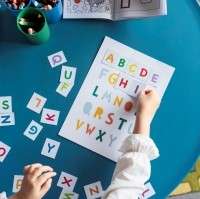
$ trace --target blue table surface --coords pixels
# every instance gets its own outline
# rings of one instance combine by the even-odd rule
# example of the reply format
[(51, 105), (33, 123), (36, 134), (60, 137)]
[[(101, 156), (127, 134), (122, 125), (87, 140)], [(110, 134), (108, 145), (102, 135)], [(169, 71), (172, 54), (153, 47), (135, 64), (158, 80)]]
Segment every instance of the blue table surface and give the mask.
[[(152, 163), (152, 172), (151, 181), (157, 193), (154, 199), (162, 199), (166, 197), (183, 177), (194, 162), (200, 151), (200, 135), (199, 114), (200, 92), (199, 88), (200, 80), (200, 9), (194, 0), (182, 0), (178, 1), (168, 0), (168, 16), (145, 19), (115, 22), (96, 20), (64, 20), (57, 24), (50, 26), (51, 36), (49, 42), (38, 46), (30, 45), (17, 30), (15, 24), (15, 19), (2, 9), (0, 9), (0, 20), (1, 24), (0, 35), (0, 96), (13, 96), (13, 110), (16, 115), (16, 125), (11, 127), (0, 127), (0, 140), (11, 146), (12, 149), (4, 162), (0, 164), (0, 191), (4, 190), (11, 194), (14, 174), (22, 174), (23, 166), (30, 163), (37, 162), (51, 165), (59, 175), (54, 180), (52, 188), (45, 198), (50, 199), (58, 198), (61, 191), (56, 185), (61, 171), (65, 171), (79, 177), (77, 184), (74, 191), (80, 194), (80, 199), (85, 199), (83, 185), (100, 180), (104, 189), (109, 185), (115, 165), (113, 162), (58, 136), (59, 130), (80, 88), (105, 35), (109, 36), (117, 40), (175, 67), (176, 71), (164, 97), (160, 108), (152, 124), (152, 135), (160, 150), (161, 157)], [(32, 119), (39, 121), (41, 116), (29, 110), (25, 107), (34, 91), (48, 98), (46, 107), (61, 110), (60, 120), (57, 126), (46, 125), (38, 138), (33, 142), (22, 135), (25, 129)], [(76, 85), (66, 99), (55, 92), (57, 86), (59, 82), (60, 68), (51, 69), (46, 56), (63, 49), (68, 59), (68, 64), (78, 68)], [(55, 160), (40, 155), (46, 136), (61, 142), (61, 146)]]

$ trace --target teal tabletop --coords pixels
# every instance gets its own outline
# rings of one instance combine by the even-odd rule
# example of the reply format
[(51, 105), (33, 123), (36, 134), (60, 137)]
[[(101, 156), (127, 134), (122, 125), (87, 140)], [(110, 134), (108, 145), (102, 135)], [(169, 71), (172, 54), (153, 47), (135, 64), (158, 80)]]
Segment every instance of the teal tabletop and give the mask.
[[(109, 185), (115, 165), (115, 163), (58, 136), (59, 131), (70, 108), (83, 82), (95, 56), (103, 40), (106, 35), (157, 59), (175, 67), (176, 71), (165, 94), (160, 107), (153, 122), (151, 132), (152, 137), (156, 142), (161, 154), (160, 158), (152, 162), (152, 169), (151, 182), (156, 191), (155, 199), (163, 199), (173, 190), (193, 164), (200, 151), (200, 88), (200, 47), (200, 9), (194, 0), (168, 0), (168, 16), (114, 22), (103, 20), (63, 20), (56, 24), (50, 26), (51, 37), (47, 43), (40, 45), (30, 45), (17, 29), (15, 19), (7, 10), (0, 8), (0, 96), (12, 96), (13, 108), (16, 119), (16, 125), (7, 127), (0, 127), (0, 140), (11, 146), (11, 150), (4, 162), (0, 164), (0, 192), (4, 190), (11, 195), (14, 175), (21, 175), (24, 165), (35, 162), (51, 165), (59, 175), (54, 178), (53, 186), (44, 199), (53, 199), (58, 198), (61, 191), (56, 185), (61, 171), (68, 171), (79, 178), (74, 191), (80, 194), (80, 199), (86, 199), (83, 186), (91, 183), (100, 180), (104, 189)], [(26, 106), (34, 91), (48, 98), (46, 106), (61, 111), (60, 118), (57, 126), (50, 126), (46, 125), (39, 137), (34, 142), (24, 137), (23, 132), (31, 120), (40, 121), (40, 115), (30, 111)], [(77, 67), (78, 71), (75, 85), (67, 98), (58, 95), (55, 91), (59, 82), (60, 67), (52, 69), (48, 62), (47, 56), (60, 50), (64, 51), (70, 65)], [(55, 160), (40, 155), (43, 144), (47, 137), (54, 139), (61, 142), (61, 147)]]

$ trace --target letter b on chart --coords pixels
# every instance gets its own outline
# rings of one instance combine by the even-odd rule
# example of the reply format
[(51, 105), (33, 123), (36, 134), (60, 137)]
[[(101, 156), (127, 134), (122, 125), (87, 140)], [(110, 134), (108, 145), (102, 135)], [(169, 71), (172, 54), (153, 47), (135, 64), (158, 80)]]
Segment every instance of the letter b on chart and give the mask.
[(30, 100), (27, 105), (27, 108), (39, 114), (42, 110), (44, 105), (45, 105), (45, 104), (47, 100), (47, 99), (40, 95), (36, 93), (33, 93), (33, 94)]
[(150, 184), (152, 183), (149, 183), (145, 184), (145, 189), (139, 198), (140, 199), (147, 199), (151, 197), (156, 194), (154, 189), (152, 185)]
[(53, 54), (49, 56), (48, 57), (49, 62), (52, 68), (53, 68), (66, 62), (67, 62), (66, 58), (63, 51), (59, 51), (59, 52)]

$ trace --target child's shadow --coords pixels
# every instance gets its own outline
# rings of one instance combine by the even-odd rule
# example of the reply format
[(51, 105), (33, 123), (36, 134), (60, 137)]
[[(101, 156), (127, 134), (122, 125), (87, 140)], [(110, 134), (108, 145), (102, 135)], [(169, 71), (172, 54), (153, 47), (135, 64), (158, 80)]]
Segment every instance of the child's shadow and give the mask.
[(3, 42), (21, 43), (27, 44), (26, 38), (22, 35), (17, 28), (16, 21), (16, 16), (14, 16), (7, 10), (4, 10), (0, 11), (0, 19), (1, 23), (0, 36), (0, 43)]

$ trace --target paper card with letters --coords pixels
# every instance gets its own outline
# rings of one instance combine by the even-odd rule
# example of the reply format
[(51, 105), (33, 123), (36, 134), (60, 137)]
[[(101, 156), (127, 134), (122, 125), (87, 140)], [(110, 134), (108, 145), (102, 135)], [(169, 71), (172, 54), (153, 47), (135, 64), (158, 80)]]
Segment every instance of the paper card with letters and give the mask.
[(144, 87), (148, 86), (155, 87), (161, 97), (162, 97), (173, 74), (174, 68), (139, 52), (108, 37), (105, 38), (102, 45), (92, 65), (80, 90), (72, 106), (60, 131), (59, 135), (69, 140), (95, 152), (116, 162), (120, 155), (119, 148), (122, 142), (129, 134), (133, 129), (136, 110), (136, 98), (138, 94)]

